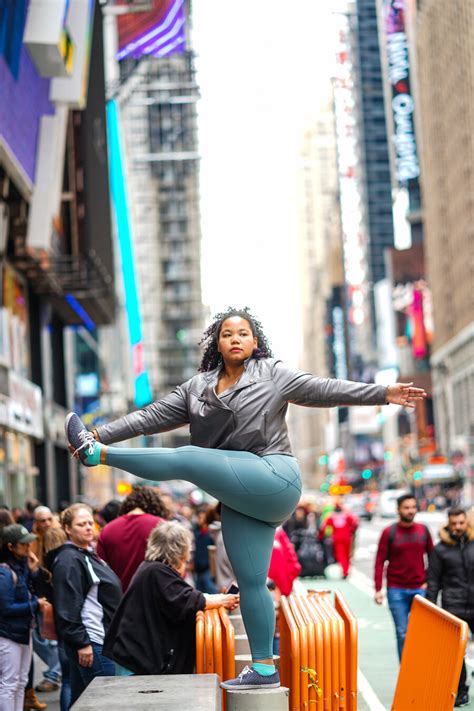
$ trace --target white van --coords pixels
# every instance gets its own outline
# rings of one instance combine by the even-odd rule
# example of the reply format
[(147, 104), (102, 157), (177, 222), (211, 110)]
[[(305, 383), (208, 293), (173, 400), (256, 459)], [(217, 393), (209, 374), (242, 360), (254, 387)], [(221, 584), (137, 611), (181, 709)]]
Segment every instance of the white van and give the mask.
[(378, 500), (377, 511), (379, 515), (384, 518), (389, 517), (394, 519), (397, 515), (397, 500), (401, 495), (411, 493), (403, 489), (396, 489), (392, 490), (386, 490), (381, 493)]

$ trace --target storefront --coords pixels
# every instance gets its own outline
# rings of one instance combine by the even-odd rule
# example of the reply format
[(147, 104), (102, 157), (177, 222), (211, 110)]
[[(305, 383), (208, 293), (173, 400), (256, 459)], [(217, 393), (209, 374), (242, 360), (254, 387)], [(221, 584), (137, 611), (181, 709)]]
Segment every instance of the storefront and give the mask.
[(25, 378), (0, 365), (0, 500), (11, 506), (23, 506), (26, 499), (31, 498), (35, 493), (34, 477), (40, 473), (34, 463), (33, 445), (35, 441), (43, 441), (43, 414), (42, 393), (40, 388)]

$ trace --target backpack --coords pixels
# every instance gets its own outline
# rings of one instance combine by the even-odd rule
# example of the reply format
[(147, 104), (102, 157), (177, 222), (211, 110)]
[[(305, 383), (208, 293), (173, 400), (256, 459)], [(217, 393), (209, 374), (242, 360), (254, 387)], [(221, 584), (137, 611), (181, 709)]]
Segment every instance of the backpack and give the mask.
[[(386, 560), (390, 560), (391, 551), (392, 545), (394, 541), (396, 535), (397, 523), (393, 523), (389, 528), (389, 533), (387, 545), (387, 555)], [(430, 536), (429, 528), (424, 524), (420, 524), (423, 525), (425, 537), (424, 535), (424, 545), (426, 546), (428, 540)]]
[(0, 567), (10, 570), (12, 576), (14, 587), (16, 587), (18, 581), (18, 577), (16, 572), (6, 563), (0, 563)]
[(312, 577), (323, 576), (326, 565), (326, 560), (325, 551), (323, 545), (316, 537), (316, 532), (312, 529), (306, 529), (297, 553), (298, 560), (301, 566), (300, 577)]

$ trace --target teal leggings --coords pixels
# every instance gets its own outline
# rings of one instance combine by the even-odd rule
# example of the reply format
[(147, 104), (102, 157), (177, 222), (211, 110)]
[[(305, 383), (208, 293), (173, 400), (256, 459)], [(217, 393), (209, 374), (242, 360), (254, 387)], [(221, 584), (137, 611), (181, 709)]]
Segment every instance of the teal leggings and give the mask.
[(176, 449), (156, 448), (143, 449), (106, 447), (106, 463), (148, 480), (161, 481), (180, 479), (189, 481), (222, 502), (222, 530), (226, 550), (233, 568), (240, 591), (240, 607), (252, 654), (254, 660), (271, 658), (275, 623), (275, 613), (272, 599), (266, 584), (276, 527), (291, 515), (301, 495), (300, 471), (297, 462), (293, 457), (278, 454), (261, 457), (248, 452), (208, 449), (192, 446), (187, 446)]

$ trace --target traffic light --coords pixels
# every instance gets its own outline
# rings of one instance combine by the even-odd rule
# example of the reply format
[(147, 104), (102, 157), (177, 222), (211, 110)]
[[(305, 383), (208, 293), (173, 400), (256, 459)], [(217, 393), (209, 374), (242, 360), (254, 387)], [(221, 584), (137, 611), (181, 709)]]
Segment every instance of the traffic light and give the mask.
[(422, 472), (419, 470), (418, 470), (413, 473), (413, 479), (414, 481), (418, 481), (422, 479)]
[(372, 476), (372, 470), (368, 468), (367, 468), (362, 471), (362, 479), (367, 480), (371, 478)]
[(319, 465), (324, 466), (325, 466), (328, 464), (329, 460), (329, 458), (327, 454), (323, 454), (319, 456)]

